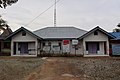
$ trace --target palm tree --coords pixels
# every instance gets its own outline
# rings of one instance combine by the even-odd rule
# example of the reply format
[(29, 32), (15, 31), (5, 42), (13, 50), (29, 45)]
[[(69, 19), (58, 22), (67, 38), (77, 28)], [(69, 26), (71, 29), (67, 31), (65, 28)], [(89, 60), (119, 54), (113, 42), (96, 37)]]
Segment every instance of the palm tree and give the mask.
[(10, 6), (18, 1), (19, 0), (0, 0), (0, 7), (3, 8), (7, 8), (5, 7)]

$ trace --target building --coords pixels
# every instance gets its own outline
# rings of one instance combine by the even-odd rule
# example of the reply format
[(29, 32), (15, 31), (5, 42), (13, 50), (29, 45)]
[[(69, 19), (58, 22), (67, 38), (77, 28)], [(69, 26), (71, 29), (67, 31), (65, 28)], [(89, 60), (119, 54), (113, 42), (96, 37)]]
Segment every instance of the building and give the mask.
[(11, 56), (34, 56), (41, 55), (41, 53), (48, 54), (56, 55), (63, 54), (75, 55), (90, 56), (109, 56), (109, 43), (110, 39), (114, 39), (115, 37), (109, 33), (99, 27), (95, 27), (95, 28), (89, 31), (87, 31), (73, 27), (48, 27), (37, 30), (33, 32), (32, 32), (28, 30), (23, 27), (21, 27), (21, 28), (17, 30), (6, 38), (11, 40)]
[(80, 42), (81, 40), (82, 42), (84, 54), (82, 55), (87, 56), (109, 56), (109, 48), (110, 44), (109, 43), (110, 39), (114, 39), (116, 37), (112, 35), (106, 31), (99, 27), (95, 27), (95, 28), (89, 31), (85, 34), (81, 36), (78, 38)]
[(0, 55), (3, 56), (9, 56), (11, 52), (9, 51), (11, 51), (10, 46), (11, 48), (11, 41), (9, 39), (5, 40), (5, 38), (11, 34), (12, 34), (12, 30), (8, 27), (5, 29), (3, 30), (5, 31), (1, 30), (0, 34), (1, 32), (0, 37)]
[(111, 52), (110, 52), (112, 56), (120, 56), (120, 32), (111, 32), (113, 33), (109, 33), (114, 36), (115, 36), (115, 38), (110, 40), (110, 48)]
[(6, 40), (11, 40), (11, 56), (37, 56), (38, 52), (39, 48), (40, 50), (40, 45), (42, 38), (40, 38), (40, 37), (36, 35), (32, 32), (28, 30), (23, 27), (20, 28), (7, 37)]
[(82, 49), (82, 46), (80, 45), (78, 45), (82, 43), (80, 42), (79, 42), (77, 46), (80, 47), (76, 49), (78, 50), (75, 49), (76, 46), (72, 45), (72, 40), (77, 40), (77, 38), (81, 36), (87, 32), (87, 31), (73, 27), (45, 27), (47, 28), (40, 29), (33, 32), (35, 34), (41, 37), (42, 38), (43, 38), (42, 44), (41, 47), (42, 45), (42, 50), (46, 53), (54, 53), (54, 55), (57, 54), (57, 55), (60, 54), (65, 54), (63, 53), (74, 55), (83, 55), (83, 53), (81, 49)]

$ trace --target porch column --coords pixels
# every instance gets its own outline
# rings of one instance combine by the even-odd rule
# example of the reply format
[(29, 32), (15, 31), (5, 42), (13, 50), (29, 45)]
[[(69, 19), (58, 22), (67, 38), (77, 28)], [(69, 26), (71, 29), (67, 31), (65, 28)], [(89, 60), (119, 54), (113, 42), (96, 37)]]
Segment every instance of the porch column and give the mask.
[(11, 41), (11, 56), (13, 56), (13, 49), (14, 51), (13, 46), (13, 41)]
[(109, 42), (107, 40), (106, 44), (107, 50), (107, 55), (109, 55)]
[(38, 41), (35, 41), (35, 54), (37, 57), (38, 51)]
[(86, 45), (84, 39), (83, 42), (83, 57), (86, 53)]

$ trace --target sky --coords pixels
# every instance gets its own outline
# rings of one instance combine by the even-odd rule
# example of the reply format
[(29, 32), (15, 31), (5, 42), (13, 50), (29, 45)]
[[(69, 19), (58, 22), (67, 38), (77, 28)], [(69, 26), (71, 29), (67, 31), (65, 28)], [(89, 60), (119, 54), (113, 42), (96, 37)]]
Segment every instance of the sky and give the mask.
[[(83, 29), (88, 31), (97, 26), (99, 26), (107, 31), (111, 32), (116, 26), (119, 22), (120, 24), (120, 0), (60, 0), (57, 4), (57, 25), (58, 27), (63, 26), (73, 26), (78, 28)], [(54, 25), (54, 7), (51, 8), (44, 13), (45, 14), (39, 15), (43, 12), (52, 5), (53, 5), (55, 0), (19, 0), (17, 3), (7, 7), (6, 9), (0, 9), (0, 15), (2, 15), (2, 18), (7, 21), (13, 31), (14, 31), (22, 26), (32, 31), (46, 27), (53, 27)], [(32, 22), (30, 22), (34, 19), (36, 19)], [(36, 16), (41, 15), (38, 17)]]

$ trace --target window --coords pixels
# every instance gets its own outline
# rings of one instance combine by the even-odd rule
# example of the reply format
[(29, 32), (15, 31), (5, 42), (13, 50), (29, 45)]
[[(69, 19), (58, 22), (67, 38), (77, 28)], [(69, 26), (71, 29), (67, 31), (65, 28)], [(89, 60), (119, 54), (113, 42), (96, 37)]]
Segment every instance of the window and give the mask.
[(45, 46), (45, 43), (43, 43), (43, 46)]
[(98, 35), (98, 31), (96, 31), (95, 30), (94, 35)]
[(61, 43), (59, 41), (59, 45), (61, 51)]
[(24, 30), (22, 33), (22, 36), (26, 36), (26, 32)]
[(48, 42), (48, 46), (51, 46), (51, 42)]

